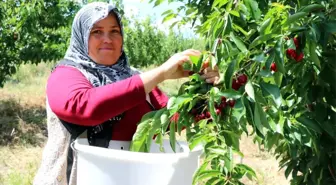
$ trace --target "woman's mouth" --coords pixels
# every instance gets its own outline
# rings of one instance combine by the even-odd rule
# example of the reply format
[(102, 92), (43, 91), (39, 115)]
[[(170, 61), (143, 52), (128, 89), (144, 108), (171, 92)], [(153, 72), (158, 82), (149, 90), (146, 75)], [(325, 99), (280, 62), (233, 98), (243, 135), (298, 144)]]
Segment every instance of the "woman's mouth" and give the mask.
[(101, 48), (98, 50), (102, 50), (111, 51), (114, 49), (112, 48)]

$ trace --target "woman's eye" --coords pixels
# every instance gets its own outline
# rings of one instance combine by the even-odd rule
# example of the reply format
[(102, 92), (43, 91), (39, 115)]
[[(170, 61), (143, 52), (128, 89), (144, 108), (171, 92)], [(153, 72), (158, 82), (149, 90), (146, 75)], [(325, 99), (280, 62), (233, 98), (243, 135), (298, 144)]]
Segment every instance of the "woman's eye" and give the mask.
[(119, 33), (119, 30), (113, 30), (110, 32), (115, 33)]
[(101, 34), (103, 32), (100, 30), (95, 30), (91, 32), (94, 34)]

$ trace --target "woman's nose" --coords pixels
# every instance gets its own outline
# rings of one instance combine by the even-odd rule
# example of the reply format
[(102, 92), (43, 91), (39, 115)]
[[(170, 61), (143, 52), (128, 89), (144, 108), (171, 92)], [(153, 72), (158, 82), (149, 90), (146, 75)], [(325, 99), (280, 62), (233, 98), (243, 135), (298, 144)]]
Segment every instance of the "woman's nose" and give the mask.
[(113, 40), (111, 35), (107, 33), (108, 34), (104, 34), (103, 37), (103, 41), (107, 43), (111, 43), (112, 41)]

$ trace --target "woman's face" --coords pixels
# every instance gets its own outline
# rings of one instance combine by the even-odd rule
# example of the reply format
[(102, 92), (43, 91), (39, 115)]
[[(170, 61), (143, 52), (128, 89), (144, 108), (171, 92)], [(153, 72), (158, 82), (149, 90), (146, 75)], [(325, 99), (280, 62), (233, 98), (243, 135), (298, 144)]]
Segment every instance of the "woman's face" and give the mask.
[(122, 37), (120, 28), (117, 19), (114, 14), (110, 14), (109, 16), (101, 20), (95, 24), (91, 30), (88, 43), (89, 51), (89, 55), (96, 63), (109, 66), (115, 64), (118, 60), (121, 55), (122, 47)]

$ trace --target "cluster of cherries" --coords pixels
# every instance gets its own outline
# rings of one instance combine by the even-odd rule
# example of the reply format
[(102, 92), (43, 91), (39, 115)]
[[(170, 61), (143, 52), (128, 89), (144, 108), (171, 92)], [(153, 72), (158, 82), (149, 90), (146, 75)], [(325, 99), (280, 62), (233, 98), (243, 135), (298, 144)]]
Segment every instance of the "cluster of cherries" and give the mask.
[[(228, 108), (228, 106), (232, 108), (235, 106), (235, 100), (231, 99), (228, 100), (226, 97), (222, 96), (221, 99), (220, 103), (216, 103), (215, 106), (215, 111), (217, 115), (220, 115), (227, 106)], [(200, 106), (199, 108), (193, 108), (190, 113), (190, 114), (194, 116), (196, 122), (197, 122), (204, 119), (211, 119), (211, 115), (209, 111), (208, 110), (202, 111), (204, 107)], [(245, 74), (239, 74), (237, 78), (233, 78), (232, 81), (232, 88), (235, 90), (239, 90), (239, 88), (247, 83), (248, 79), (247, 75)]]
[[(210, 111), (207, 110), (203, 111), (202, 111), (204, 107), (200, 107), (198, 108), (193, 108), (190, 113), (194, 116), (195, 120), (195, 122), (197, 122), (204, 119), (210, 119), (211, 117)], [(217, 102), (215, 105), (215, 111), (217, 115), (220, 115), (227, 106), (233, 108), (235, 104), (235, 100), (229, 99), (231, 100), (227, 100), (226, 97), (222, 96), (221, 98), (221, 102), (218, 104)]]
[(294, 43), (296, 47), (296, 49), (291, 49), (291, 48), (286, 50), (286, 53), (289, 57), (290, 58), (296, 61), (297, 62), (301, 62), (304, 57), (304, 53), (302, 52), (299, 53), (298, 50), (300, 49), (299, 46), (299, 40), (296, 36), (295, 38), (293, 38)]

